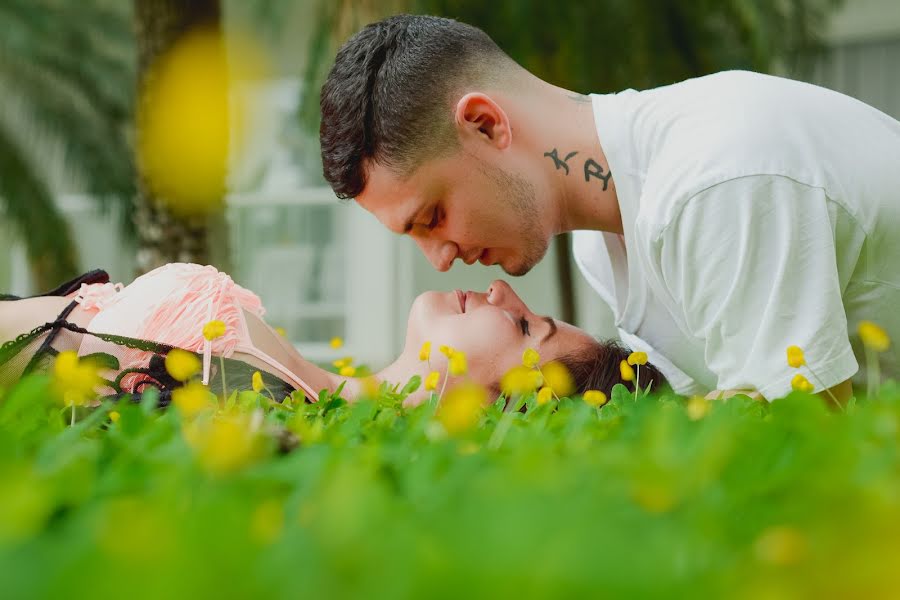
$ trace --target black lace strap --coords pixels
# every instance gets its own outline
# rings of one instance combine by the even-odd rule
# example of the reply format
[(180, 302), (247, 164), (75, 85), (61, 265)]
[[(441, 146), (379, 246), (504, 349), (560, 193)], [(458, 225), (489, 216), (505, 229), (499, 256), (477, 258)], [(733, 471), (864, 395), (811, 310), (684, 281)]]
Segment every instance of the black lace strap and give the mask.
[(48, 352), (57, 337), (62, 329), (61, 324), (68, 323), (67, 318), (78, 304), (78, 303), (72, 300), (58, 316), (56, 320), (51, 325), (49, 333), (38, 349), (32, 356), (28, 364), (23, 372), (23, 376), (31, 373), (38, 364), (44, 354)]
[(56, 288), (38, 296), (66, 296), (74, 292), (79, 290), (82, 284), (109, 283), (110, 279), (108, 273), (101, 269), (95, 269), (88, 272), (62, 284)]
[(62, 284), (50, 291), (33, 296), (21, 297), (11, 294), (0, 294), (0, 301), (13, 301), (37, 297), (63, 297), (79, 290), (82, 284), (107, 283), (110, 281), (108, 273), (101, 269), (95, 269)]

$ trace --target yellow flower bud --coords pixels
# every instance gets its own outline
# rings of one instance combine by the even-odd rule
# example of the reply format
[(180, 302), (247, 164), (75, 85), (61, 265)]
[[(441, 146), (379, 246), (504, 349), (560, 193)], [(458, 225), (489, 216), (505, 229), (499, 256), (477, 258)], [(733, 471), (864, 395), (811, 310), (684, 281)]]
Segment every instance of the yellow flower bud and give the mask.
[(797, 391), (810, 392), (814, 391), (814, 387), (802, 374), (798, 374), (793, 377), (791, 383), (792, 389)]
[(620, 362), (620, 373), (622, 381), (634, 381), (635, 377), (635, 373), (633, 369), (625, 359)]
[(590, 405), (595, 407), (599, 407), (603, 405), (607, 402), (607, 397), (602, 391), (596, 390), (588, 390), (583, 394), (583, 398), (586, 403)]
[(353, 358), (348, 356), (349, 357), (344, 357), (340, 359), (334, 360), (332, 363), (334, 367), (339, 369), (347, 366), (352, 365)]
[(350, 377), (354, 376), (356, 372), (356, 368), (350, 365), (347, 365), (340, 368), (339, 375), (346, 377)]
[(694, 421), (701, 419), (708, 414), (710, 407), (710, 402), (705, 397), (697, 395), (698, 396), (692, 396), (688, 401), (686, 405), (687, 416)]
[(165, 367), (167, 372), (177, 381), (184, 382), (188, 380), (199, 372), (201, 368), (201, 363), (198, 357), (193, 353), (176, 348), (167, 353), (165, 360)]
[(877, 352), (885, 352), (890, 346), (890, 338), (884, 329), (871, 321), (861, 321), (858, 327), (858, 333), (865, 346)]
[(439, 347), (439, 351), (447, 357), (450, 358), (452, 355), (454, 351), (450, 346), (444, 345), (440, 345)]
[(539, 391), (537, 395), (537, 404), (540, 406), (546, 404), (552, 400), (552, 396), (553, 392), (550, 387), (544, 386)]
[(458, 351), (454, 351), (450, 357), (449, 364), (449, 372), (451, 375), (458, 376), (465, 375), (467, 371), (467, 363), (465, 353)]
[(787, 362), (790, 367), (794, 368), (798, 368), (806, 364), (805, 357), (802, 349), (795, 345), (793, 345), (788, 347), (786, 351), (787, 355)]
[(332, 338), (331, 339), (329, 343), (331, 348), (334, 349), (338, 349), (342, 347), (344, 343), (342, 339), (342, 338), (336, 336)]
[(487, 394), (484, 388), (476, 384), (465, 383), (450, 390), (441, 402), (436, 416), (449, 435), (454, 436), (462, 433), (474, 427), (480, 416), (482, 408), (487, 400)]
[(172, 401), (178, 409), (185, 417), (190, 418), (194, 416), (206, 408), (210, 405), (210, 393), (208, 389), (199, 382), (194, 381), (176, 389), (172, 393)]
[(538, 352), (531, 348), (529, 348), (524, 351), (522, 359), (522, 364), (528, 368), (533, 368), (539, 365), (540, 360), (540, 356)]
[(568, 369), (562, 363), (555, 361), (551, 361), (540, 368), (546, 385), (549, 386), (558, 397), (567, 397), (575, 391), (575, 387), (573, 379)]
[(203, 328), (203, 335), (206, 340), (211, 341), (216, 339), (224, 335), (226, 331), (226, 326), (224, 322), (220, 320), (212, 320), (205, 324)]
[(436, 371), (431, 371), (426, 377), (424, 382), (424, 386), (426, 391), (432, 391), (436, 390), (439, 383), (440, 377), (440, 373)]
[(53, 374), (54, 386), (66, 406), (80, 406), (88, 402), (92, 398), (96, 396), (95, 388), (103, 383), (98, 373), (98, 366), (87, 360), (80, 360), (76, 350), (68, 350), (60, 353), (55, 360)]
[(420, 349), (419, 358), (420, 361), (427, 361), (430, 359), (431, 345), (431, 341), (425, 341)]
[(627, 363), (632, 366), (635, 365), (646, 365), (648, 358), (647, 354), (644, 352), (632, 352), (627, 359)]
[(120, 413), (117, 411), (110, 411), (109, 416), (110, 420), (114, 423), (118, 423), (120, 419)]
[(523, 365), (519, 365), (509, 370), (501, 379), (501, 389), (505, 395), (510, 396), (530, 393), (539, 387), (542, 382), (540, 377), (540, 373)]
[(265, 385), (261, 374), (259, 371), (255, 371), (252, 376), (251, 381), (253, 391), (257, 393), (261, 393), (265, 389)]

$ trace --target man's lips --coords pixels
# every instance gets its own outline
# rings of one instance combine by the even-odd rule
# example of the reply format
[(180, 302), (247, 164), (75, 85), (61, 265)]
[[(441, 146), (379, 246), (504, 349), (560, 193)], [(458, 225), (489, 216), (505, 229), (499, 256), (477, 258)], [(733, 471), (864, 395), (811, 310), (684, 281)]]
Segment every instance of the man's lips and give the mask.
[(462, 313), (465, 313), (465, 309), (466, 303), (467, 293), (462, 292), (462, 290), (458, 289), (455, 292), (457, 296)]

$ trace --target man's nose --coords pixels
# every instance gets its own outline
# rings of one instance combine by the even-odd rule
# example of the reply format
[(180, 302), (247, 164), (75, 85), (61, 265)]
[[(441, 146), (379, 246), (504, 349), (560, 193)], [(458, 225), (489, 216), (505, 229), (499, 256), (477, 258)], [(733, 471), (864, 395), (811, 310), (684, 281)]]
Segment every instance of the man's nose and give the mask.
[(449, 270), (453, 262), (458, 257), (458, 246), (453, 242), (442, 240), (416, 238), (415, 241), (425, 256), (436, 270), (443, 272)]

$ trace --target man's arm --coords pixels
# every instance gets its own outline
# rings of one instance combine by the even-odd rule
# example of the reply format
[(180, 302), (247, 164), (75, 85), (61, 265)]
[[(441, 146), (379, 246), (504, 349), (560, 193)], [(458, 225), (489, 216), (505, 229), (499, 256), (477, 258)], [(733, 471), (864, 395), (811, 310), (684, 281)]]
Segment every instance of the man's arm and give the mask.
[(798, 345), (818, 377), (817, 389), (834, 387), (844, 400), (850, 397), (845, 382), (859, 369), (849, 341), (827, 196), (822, 189), (777, 176), (753, 176), (720, 183), (690, 198), (657, 237), (650, 254), (651, 278), (686, 332), (703, 342), (706, 366), (716, 375), (719, 390), (755, 390), (770, 400), (789, 394), (795, 371), (786, 362), (786, 348)]
[[(845, 406), (852, 396), (852, 384), (850, 378), (839, 384), (817, 394), (828, 404), (836, 409), (835, 401), (841, 407)], [(712, 400), (717, 400), (730, 398), (736, 395), (745, 395), (753, 399), (764, 401), (766, 400), (758, 391), (752, 390), (735, 390), (715, 390), (706, 395), (705, 399)]]

